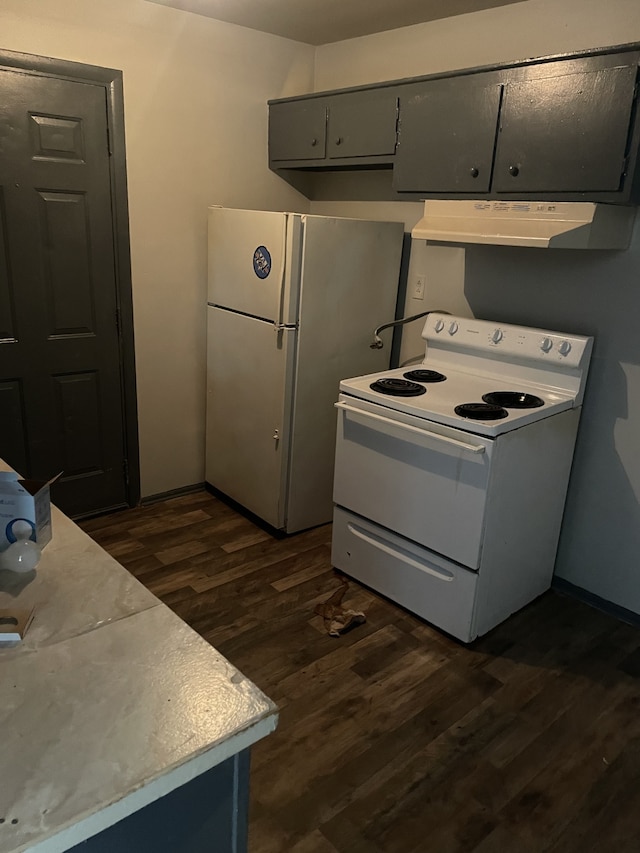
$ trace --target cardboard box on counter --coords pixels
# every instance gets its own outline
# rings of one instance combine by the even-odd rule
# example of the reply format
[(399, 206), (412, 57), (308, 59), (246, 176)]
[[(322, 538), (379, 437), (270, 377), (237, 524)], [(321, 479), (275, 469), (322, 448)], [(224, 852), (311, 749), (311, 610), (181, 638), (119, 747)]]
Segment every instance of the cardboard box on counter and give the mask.
[(0, 553), (19, 538), (18, 534), (27, 529), (28, 524), (31, 528), (31, 537), (42, 549), (52, 538), (50, 495), (50, 486), (61, 475), (59, 474), (47, 481), (22, 479), (14, 472), (0, 472)]
[(34, 615), (34, 608), (28, 609), (0, 609), (0, 647), (19, 643), (23, 638), (31, 623)]

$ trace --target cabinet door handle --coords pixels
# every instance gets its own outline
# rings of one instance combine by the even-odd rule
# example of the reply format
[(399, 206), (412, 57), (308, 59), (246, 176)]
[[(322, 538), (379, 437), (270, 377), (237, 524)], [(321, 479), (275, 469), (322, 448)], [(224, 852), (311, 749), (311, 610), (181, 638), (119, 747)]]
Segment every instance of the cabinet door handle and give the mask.
[(342, 137), (337, 137), (335, 143), (337, 145), (341, 145), (343, 141), (344, 141)]
[(479, 175), (479, 169), (476, 167), (472, 167), (470, 170), (470, 174), (472, 178), (477, 178)]
[(510, 174), (514, 177), (517, 177), (519, 173), (520, 169), (517, 165), (511, 165), (509, 166), (509, 170)]
[(311, 141), (311, 146), (316, 146), (318, 141), (316, 138), (312, 138)]

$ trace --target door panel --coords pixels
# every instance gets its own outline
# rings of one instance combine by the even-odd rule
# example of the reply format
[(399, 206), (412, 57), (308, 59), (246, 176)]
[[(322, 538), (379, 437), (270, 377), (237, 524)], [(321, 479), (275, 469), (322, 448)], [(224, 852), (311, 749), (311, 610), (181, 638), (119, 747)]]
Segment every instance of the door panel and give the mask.
[(24, 418), (24, 395), (21, 381), (17, 379), (0, 381), (0, 435), (2, 439), (2, 458), (11, 459), (14, 466), (18, 471), (30, 471), (28, 448), (28, 434)]
[(13, 71), (0, 71), (0, 183), (2, 216), (0, 246), (0, 382), (13, 388), (12, 405), (23, 413), (22, 434), (27, 440), (19, 442), (15, 428), (2, 422), (1, 453), (22, 475), (45, 479), (62, 470), (64, 476), (52, 487), (52, 499), (66, 512), (73, 515), (124, 505), (127, 497), (121, 364), (117, 314), (115, 255), (105, 87)]
[(292, 228), (300, 219), (276, 212), (239, 210), (224, 208), (209, 208), (208, 292), (208, 303), (274, 322), (290, 322), (294, 319), (288, 314), (285, 290), (287, 225), (290, 218)]
[(276, 332), (270, 323), (218, 308), (208, 307), (207, 361), (206, 470), (206, 481), (276, 528), (283, 527), (286, 498), (286, 472), (289, 436), (291, 377), (296, 330)]
[(5, 199), (2, 186), (0, 186), (0, 346), (6, 342), (14, 340), (16, 335), (15, 312), (12, 293), (14, 288), (9, 263), (6, 233), (7, 228)]
[(91, 279), (90, 257), (87, 200), (83, 194), (43, 192), (39, 194), (39, 216), (42, 232), (49, 248), (44, 258), (45, 295), (48, 323), (48, 336), (95, 334), (95, 308), (93, 291), (85, 286)]
[(64, 457), (70, 470), (77, 476), (99, 471), (102, 467), (102, 461), (98, 449), (102, 443), (94, 440), (95, 436), (100, 436), (101, 430), (98, 377), (97, 372), (93, 371), (52, 377), (55, 384), (57, 419), (68, 426), (60, 436), (62, 442), (61, 453)]

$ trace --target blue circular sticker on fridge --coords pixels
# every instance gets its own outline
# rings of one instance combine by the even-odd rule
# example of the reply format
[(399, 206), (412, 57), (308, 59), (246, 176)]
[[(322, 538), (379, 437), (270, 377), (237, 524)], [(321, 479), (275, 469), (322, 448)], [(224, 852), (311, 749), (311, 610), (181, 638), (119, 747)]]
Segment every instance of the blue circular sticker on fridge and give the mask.
[(271, 271), (271, 256), (267, 248), (261, 245), (256, 248), (253, 255), (253, 266), (255, 274), (261, 279), (267, 278)]

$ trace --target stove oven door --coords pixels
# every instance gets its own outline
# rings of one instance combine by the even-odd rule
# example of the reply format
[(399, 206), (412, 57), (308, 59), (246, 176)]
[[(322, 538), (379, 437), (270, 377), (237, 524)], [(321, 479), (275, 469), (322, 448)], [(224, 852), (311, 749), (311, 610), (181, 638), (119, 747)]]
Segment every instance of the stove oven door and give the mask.
[(338, 422), (334, 480), (334, 503), (472, 569), (477, 569), (480, 563), (487, 492), (494, 440), (441, 425), (341, 394), (338, 404)]

